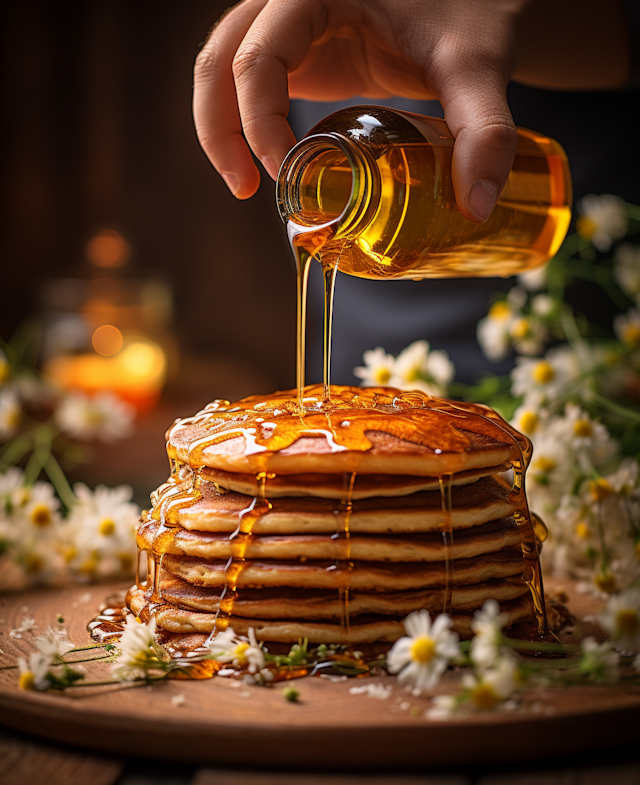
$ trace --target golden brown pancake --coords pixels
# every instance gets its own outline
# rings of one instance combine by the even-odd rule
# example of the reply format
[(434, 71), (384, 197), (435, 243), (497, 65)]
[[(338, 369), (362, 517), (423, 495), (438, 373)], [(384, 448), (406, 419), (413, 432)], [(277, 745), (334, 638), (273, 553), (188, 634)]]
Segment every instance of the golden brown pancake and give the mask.
[[(340, 620), (345, 609), (337, 591), (292, 589), (245, 589), (240, 592), (227, 591), (224, 599), (233, 601), (233, 614), (237, 616), (267, 619), (275, 619)], [(433, 614), (442, 612), (445, 602), (445, 590), (441, 588), (427, 590), (418, 590), (402, 592), (350, 592), (348, 603), (349, 616), (353, 618), (371, 613), (383, 615), (405, 615), (417, 609), (426, 609)], [(517, 598), (528, 592), (528, 588), (521, 578), (508, 578), (452, 589), (450, 601), (454, 610), (474, 610), (482, 607), (484, 601), (491, 598), (501, 602)], [(174, 576), (169, 576), (160, 582), (160, 593), (163, 599), (179, 608), (211, 613), (218, 612), (222, 590), (194, 586)]]
[[(339, 500), (344, 499), (346, 494), (345, 476), (341, 474), (293, 474), (269, 476), (264, 487), (264, 495), (271, 499), (283, 497), (307, 497), (311, 496)], [(351, 492), (352, 501), (374, 497), (387, 497), (402, 496), (422, 491), (440, 490), (440, 482), (438, 477), (418, 477), (394, 475), (358, 474)], [(262, 493), (255, 474), (234, 473), (206, 467), (201, 471), (203, 479), (216, 482), (221, 488), (252, 496)], [(509, 470), (507, 462), (497, 466), (492, 466), (460, 472), (443, 478), (453, 486), (469, 484), (480, 478), (500, 474)]]
[(407, 441), (382, 431), (367, 431), (366, 436), (373, 446), (367, 451), (333, 452), (326, 437), (300, 437), (291, 446), (274, 453), (245, 454), (248, 445), (244, 436), (239, 436), (214, 444), (203, 452), (201, 465), (190, 458), (188, 446), (191, 440), (207, 436), (205, 431), (194, 426), (193, 430), (187, 428), (171, 440), (178, 459), (193, 466), (200, 465), (235, 473), (247, 473), (272, 472), (278, 474), (290, 474), (313, 473), (332, 474), (355, 471), (359, 474), (391, 474), (435, 477), (494, 466), (517, 459), (519, 455), (517, 448), (512, 444), (497, 441), (486, 436), (458, 429), (469, 440), (469, 447), (461, 452), (436, 452), (424, 446)]
[[(362, 499), (353, 503), (348, 527), (353, 533), (414, 532), (436, 531), (443, 527), (457, 529), (472, 527), (513, 514), (515, 507), (509, 496), (509, 488), (502, 481), (487, 477), (467, 485), (451, 488), (451, 515), (444, 511), (441, 491), (427, 491), (399, 497)], [(299, 497), (270, 499), (271, 509), (254, 521), (252, 530), (255, 534), (334, 533), (343, 524), (346, 506), (329, 499)], [(176, 520), (185, 528), (196, 531), (234, 532), (239, 526), (242, 514), (251, 507), (255, 499), (232, 491), (220, 493), (213, 482), (202, 481), (199, 487), (202, 497), (199, 501), (178, 511)], [(187, 479), (183, 487), (190, 485)]]
[[(307, 637), (310, 643), (316, 643), (356, 645), (378, 641), (393, 641), (406, 634), (402, 621), (373, 615), (360, 618), (346, 627), (336, 623), (302, 620), (268, 620), (230, 616), (229, 625), (238, 634), (247, 635), (249, 628), (253, 628), (258, 640), (291, 643)], [(214, 628), (215, 614), (180, 609), (168, 603), (150, 609), (160, 628), (173, 633), (210, 633)], [(501, 610), (507, 617), (507, 627), (533, 613), (531, 597), (524, 595), (514, 600), (501, 603)], [(453, 628), (463, 637), (470, 637), (473, 613), (463, 611), (452, 615)], [(146, 604), (144, 593), (138, 590), (129, 593), (129, 603), (132, 611), (138, 616)]]
[[(334, 534), (290, 534), (268, 535), (256, 534), (244, 541), (224, 533), (188, 531), (178, 527), (161, 543), (164, 554), (176, 554), (217, 560), (241, 557), (250, 560), (334, 560), (347, 559), (380, 562), (441, 562), (446, 559), (465, 559), (519, 545), (521, 541), (519, 530), (513, 518), (507, 518), (456, 532), (446, 549), (440, 531), (420, 534), (383, 536), (370, 534), (352, 534), (347, 538)], [(136, 539), (141, 549), (151, 548), (156, 534), (161, 527), (158, 523), (152, 521), (141, 524)]]
[[(265, 561), (252, 560), (245, 562), (237, 580), (237, 588), (287, 587), (333, 589), (349, 586), (352, 590), (377, 591), (399, 591), (446, 586), (447, 577), (444, 562), (411, 563), (354, 562), (351, 570), (336, 561)], [(491, 579), (518, 576), (524, 571), (521, 549), (507, 549), (467, 559), (456, 559), (451, 564), (454, 586), (460, 586), (481, 583)], [(195, 557), (165, 554), (162, 561), (162, 569), (195, 585), (222, 588), (226, 583), (226, 567), (228, 560), (213, 561)]]

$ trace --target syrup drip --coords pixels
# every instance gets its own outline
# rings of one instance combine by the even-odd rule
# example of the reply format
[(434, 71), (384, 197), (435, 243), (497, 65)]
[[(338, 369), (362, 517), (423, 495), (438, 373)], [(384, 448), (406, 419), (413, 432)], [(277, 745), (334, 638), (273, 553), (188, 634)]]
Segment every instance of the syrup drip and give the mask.
[(221, 594), (212, 632), (207, 641), (213, 640), (218, 632), (228, 627), (237, 594), (237, 583), (246, 564), (246, 555), (247, 549), (253, 538), (253, 529), (257, 521), (272, 509), (272, 505), (266, 497), (266, 483), (268, 479), (272, 479), (276, 476), (263, 471), (256, 475), (257, 494), (247, 508), (240, 513), (240, 521), (237, 528), (230, 536), (231, 555), (225, 567), (225, 585)]
[(349, 632), (349, 599), (351, 575), (354, 565), (351, 559), (351, 544), (350, 521), (352, 510), (352, 496), (357, 473), (355, 471), (350, 473), (343, 473), (343, 484), (345, 493), (342, 503), (344, 514), (336, 516), (339, 521), (342, 517), (342, 525), (338, 529), (335, 536), (339, 542), (339, 558), (335, 566), (339, 573), (342, 585), (338, 588), (341, 607), (341, 626), (343, 630)]
[(449, 475), (446, 482), (442, 476), (438, 478), (441, 495), (442, 509), (445, 514), (445, 519), (440, 528), (442, 534), (445, 571), (445, 587), (443, 605), (443, 613), (452, 616), (453, 572), (453, 561), (451, 557), (453, 542), (452, 513), (451, 488), (452, 475)]

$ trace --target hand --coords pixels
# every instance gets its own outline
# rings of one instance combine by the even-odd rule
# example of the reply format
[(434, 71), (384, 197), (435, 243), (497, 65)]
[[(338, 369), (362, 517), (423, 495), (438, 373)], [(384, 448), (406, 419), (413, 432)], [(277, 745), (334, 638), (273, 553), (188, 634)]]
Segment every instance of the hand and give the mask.
[[(470, 220), (483, 223), (489, 216), (509, 174), (516, 151), (517, 134), (506, 100), (506, 84), (520, 69), (522, 82), (542, 86), (610, 87), (623, 82), (629, 65), (623, 17), (617, 3), (604, 4), (591, 0), (565, 0), (560, 5), (541, 0), (244, 0), (221, 18), (196, 61), (194, 80), (194, 117), (199, 140), (209, 159), (238, 199), (250, 198), (258, 188), (260, 177), (249, 146), (274, 180), (283, 158), (296, 141), (287, 120), (289, 97), (320, 101), (339, 100), (358, 95), (377, 100), (393, 96), (440, 101), (455, 141), (452, 166), (454, 187), (459, 210)], [(595, 20), (581, 25), (578, 45), (572, 44), (578, 18)], [(591, 34), (597, 43), (597, 49), (589, 48)], [(567, 71), (569, 85), (562, 84)], [(562, 37), (563, 25), (570, 31)]]

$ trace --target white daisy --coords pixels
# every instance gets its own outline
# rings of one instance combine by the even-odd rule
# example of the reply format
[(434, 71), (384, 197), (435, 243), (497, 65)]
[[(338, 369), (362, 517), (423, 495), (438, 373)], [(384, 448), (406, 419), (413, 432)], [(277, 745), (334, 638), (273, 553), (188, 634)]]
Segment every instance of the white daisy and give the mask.
[(530, 270), (528, 270), (518, 275), (518, 283), (520, 284), (529, 291), (538, 291), (545, 288), (547, 284), (547, 265), (543, 265)]
[(483, 672), (481, 676), (468, 673), (463, 676), (462, 684), (467, 696), (467, 704), (470, 709), (480, 711), (512, 708), (506, 704), (518, 687), (519, 676), (517, 660), (512, 656), (502, 656), (495, 667)]
[(561, 394), (563, 387), (576, 378), (579, 372), (578, 360), (574, 352), (568, 347), (561, 346), (550, 350), (544, 358), (535, 358), (531, 359), (519, 357), (516, 360), (516, 366), (511, 373), (512, 385), (512, 394), (516, 396), (524, 395), (534, 392), (542, 393), (547, 401), (553, 400)]
[(475, 612), (471, 626), (474, 636), (471, 642), (470, 655), (473, 662), (481, 670), (486, 670), (494, 666), (499, 654), (502, 640), (502, 630), (508, 620), (505, 614), (500, 613), (499, 604), (494, 600), (487, 600), (480, 611)]
[(51, 484), (43, 482), (36, 482), (32, 487), (22, 489), (27, 492), (22, 496), (22, 506), (20, 510), (20, 517), (26, 521), (30, 527), (37, 532), (39, 537), (53, 536), (55, 528), (59, 525), (62, 519), (60, 513), (60, 503)]
[(11, 389), (0, 389), (0, 440), (6, 441), (15, 435), (19, 427), (21, 419), (21, 407), (19, 399)]
[(483, 352), (488, 359), (494, 362), (498, 362), (504, 359), (507, 355), (511, 346), (510, 327), (516, 316), (512, 307), (505, 299), (493, 304), (486, 317), (479, 321), (476, 334), (478, 342)]
[(208, 645), (211, 652), (218, 661), (226, 663), (231, 663), (234, 667), (245, 668), (251, 673), (257, 673), (265, 668), (265, 659), (262, 645), (257, 642), (254, 629), (249, 627), (247, 639), (236, 635), (231, 627), (217, 634)]
[(597, 642), (594, 638), (588, 637), (581, 642), (582, 658), (578, 667), (579, 671), (587, 676), (591, 680), (599, 683), (617, 680), (620, 654), (613, 650), (613, 645), (611, 641)]
[(65, 530), (66, 546), (70, 555), (68, 562), (73, 569), (89, 577), (106, 576), (129, 572), (133, 569), (135, 552), (135, 528), (140, 516), (140, 509), (132, 502), (133, 488), (123, 485), (112, 489), (99, 484), (93, 492), (85, 484), (78, 483), (73, 487), (78, 501), (71, 510)]
[(104, 442), (111, 442), (129, 437), (133, 432), (134, 408), (111, 393), (104, 392), (91, 397), (78, 392), (73, 392), (64, 396), (56, 411), (55, 416), (61, 430), (74, 438), (87, 441), (98, 438)]
[(616, 281), (627, 295), (633, 298), (637, 298), (640, 294), (640, 245), (633, 245), (625, 243), (617, 247), (614, 256), (614, 263), (613, 274)]
[(632, 309), (625, 314), (619, 314), (614, 319), (614, 330), (620, 341), (627, 346), (634, 349), (640, 345), (640, 313), (637, 309)]
[(155, 634), (156, 622), (154, 618), (147, 624), (138, 621), (132, 613), (126, 619), (123, 635), (117, 643), (118, 657), (111, 667), (113, 678), (122, 681), (129, 681), (147, 677), (150, 671), (161, 669), (166, 659), (166, 654), (161, 646), (155, 641)]
[(628, 220), (627, 208), (624, 200), (617, 196), (607, 194), (598, 196), (593, 194), (583, 197), (578, 203), (578, 210), (580, 214), (576, 224), (577, 231), (585, 240), (590, 240), (597, 249), (602, 252), (608, 251), (613, 243), (624, 236), (627, 230)]
[(545, 293), (541, 293), (534, 296), (531, 301), (532, 312), (539, 318), (544, 319), (552, 314), (556, 307), (556, 301), (549, 295)]
[(637, 488), (640, 477), (640, 467), (634, 458), (628, 457), (621, 462), (616, 471), (608, 475), (606, 479), (616, 493), (627, 495)]
[(361, 384), (366, 387), (375, 386), (387, 386), (394, 374), (395, 358), (381, 347), (376, 347), (375, 349), (365, 351), (363, 355), (364, 366), (355, 367), (353, 371), (354, 375), (362, 380)]
[(401, 684), (408, 684), (421, 691), (431, 689), (435, 686), (451, 660), (460, 655), (457, 633), (451, 631), (452, 621), (448, 615), (442, 613), (432, 623), (430, 615), (426, 610), (412, 612), (404, 621), (404, 626), (408, 635), (396, 641), (387, 656), (387, 668), (390, 673), (399, 673), (398, 680)]
[(66, 654), (75, 648), (75, 644), (70, 641), (65, 630), (55, 630), (49, 627), (44, 636), (36, 636), (36, 644), (40, 652), (49, 657), (52, 662), (61, 659)]
[(598, 617), (601, 624), (607, 631), (611, 640), (615, 643), (617, 650), (627, 653), (640, 652), (640, 589), (629, 589), (619, 594), (611, 594), (605, 609)]
[(19, 685), (20, 689), (43, 691), (49, 689), (50, 683), (46, 677), (51, 665), (51, 657), (39, 651), (31, 653), (28, 662), (25, 658), (20, 657), (17, 662), (20, 674)]
[(432, 351), (429, 344), (426, 340), (420, 340), (412, 343), (401, 352), (395, 360), (394, 371), (390, 384), (401, 389), (418, 389), (430, 395), (443, 395), (456, 370), (445, 352), (439, 351)]
[(586, 472), (590, 472), (590, 463), (599, 466), (615, 455), (618, 449), (617, 442), (611, 438), (608, 430), (602, 423), (592, 420), (589, 414), (578, 405), (573, 403), (566, 403), (564, 416), (558, 419), (554, 426), (560, 438), (564, 439), (567, 444), (580, 455), (586, 453), (589, 461), (583, 462), (583, 468)]

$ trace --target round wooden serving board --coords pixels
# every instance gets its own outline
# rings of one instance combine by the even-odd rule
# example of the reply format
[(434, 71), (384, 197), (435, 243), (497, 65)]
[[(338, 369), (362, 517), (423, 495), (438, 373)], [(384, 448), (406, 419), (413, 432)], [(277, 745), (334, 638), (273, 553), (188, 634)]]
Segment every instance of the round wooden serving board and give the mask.
[[(517, 710), (506, 713), (480, 713), (445, 721), (428, 720), (424, 715), (431, 702), (429, 696), (412, 696), (389, 675), (337, 682), (310, 676), (294, 682), (300, 693), (300, 703), (287, 703), (282, 694), (282, 683), (273, 687), (248, 686), (223, 677), (200, 681), (172, 681), (140, 686), (119, 685), (70, 689), (63, 693), (40, 693), (18, 689), (18, 671), (0, 670), (0, 722), (9, 727), (55, 741), (134, 756), (222, 765), (312, 769), (430, 768), (439, 766), (531, 760), (633, 743), (640, 718), (640, 691), (611, 687), (534, 688), (522, 692)], [(34, 650), (33, 632), (23, 633), (20, 639), (10, 638), (9, 631), (19, 627), (25, 615), (35, 620), (41, 633), (62, 613), (71, 639), (78, 647), (90, 641), (85, 628), (106, 596), (122, 586), (104, 585), (87, 588), (43, 591), (6, 597), (0, 601), (0, 665), (8, 665)], [(579, 620), (600, 610), (597, 602), (574, 591), (572, 585), (556, 583), (550, 588), (570, 590), (569, 607)], [(352, 687), (369, 683), (392, 685), (391, 697), (383, 700), (349, 692)], [(88, 679), (110, 678), (107, 664), (85, 665)], [(438, 691), (452, 691), (460, 675), (449, 670)], [(180, 694), (185, 700), (179, 707), (171, 700)]]

